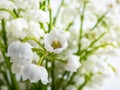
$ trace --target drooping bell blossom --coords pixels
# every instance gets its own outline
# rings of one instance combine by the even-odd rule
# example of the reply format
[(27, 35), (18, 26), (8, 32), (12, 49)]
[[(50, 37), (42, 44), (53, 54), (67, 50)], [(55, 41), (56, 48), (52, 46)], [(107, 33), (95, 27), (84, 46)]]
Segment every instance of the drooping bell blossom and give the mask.
[(46, 69), (42, 66), (40, 66), (33, 64), (30, 64), (26, 65), (23, 69), (23, 71), (21, 75), (23, 80), (25, 80), (29, 79), (31, 81), (29, 82), (37, 83), (40, 79), (43, 84), (47, 84), (48, 82), (48, 73)]
[(28, 64), (32, 62), (33, 57), (33, 53), (31, 48), (32, 48), (30, 44), (28, 43), (23, 43), (19, 41), (15, 41), (11, 43), (8, 47), (8, 51), (6, 55), (9, 56), (12, 63), (21, 64)]

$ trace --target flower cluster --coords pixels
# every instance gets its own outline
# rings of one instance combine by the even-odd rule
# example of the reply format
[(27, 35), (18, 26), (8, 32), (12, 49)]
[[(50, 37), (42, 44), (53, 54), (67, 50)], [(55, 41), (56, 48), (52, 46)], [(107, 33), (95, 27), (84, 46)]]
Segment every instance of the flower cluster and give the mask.
[[(3, 73), (2, 79), (0, 83), (0, 87), (1, 87), (6, 85), (8, 89), (13, 90), (11, 89), (17, 90), (21, 89), (22, 90), (79, 90), (98, 90), (99, 88), (107, 78), (115, 75), (116, 71), (113, 65), (109, 63), (109, 59), (112, 55), (113, 58), (120, 55), (120, 43), (118, 38), (120, 37), (119, 14), (120, 16), (119, 0), (105, 0), (107, 1), (101, 0), (96, 1), (94, 0), (0, 0), (0, 73)], [(18, 87), (22, 84), (23, 86), (22, 88)]]

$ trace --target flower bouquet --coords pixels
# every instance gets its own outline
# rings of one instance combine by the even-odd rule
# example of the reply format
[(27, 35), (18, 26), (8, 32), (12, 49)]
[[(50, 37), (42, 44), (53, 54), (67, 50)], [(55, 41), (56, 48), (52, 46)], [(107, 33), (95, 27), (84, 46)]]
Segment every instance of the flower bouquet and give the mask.
[(86, 0), (0, 0), (0, 90), (99, 90), (100, 86), (102, 86), (105, 80), (110, 77), (116, 75), (117, 71), (111, 63), (109, 63), (109, 59), (120, 55), (120, 42), (118, 38), (120, 37), (120, 17), (119, 19), (120, 13), (120, 5), (119, 7), (120, 1), (118, 0)]

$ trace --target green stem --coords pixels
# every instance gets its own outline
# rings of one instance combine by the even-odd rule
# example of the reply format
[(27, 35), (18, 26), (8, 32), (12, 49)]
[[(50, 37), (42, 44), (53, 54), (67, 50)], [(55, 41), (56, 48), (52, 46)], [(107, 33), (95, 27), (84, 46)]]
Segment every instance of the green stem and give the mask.
[(6, 82), (9, 89), (11, 89), (12, 88), (7, 75), (7, 72), (2, 71), (2, 74)]
[(30, 36), (26, 36), (25, 38), (20, 41), (25, 42), (29, 40), (33, 40), (34, 41), (45, 51), (45, 49), (43, 45), (35, 38)]
[(79, 86), (77, 90), (83, 90), (84, 86), (89, 82), (90, 82), (93, 76), (93, 74), (91, 73), (87, 74), (85, 74), (85, 80), (83, 84)]
[(81, 22), (80, 26), (80, 30), (78, 42), (78, 49), (77, 53), (78, 55), (81, 50), (81, 42), (83, 31), (83, 27), (84, 15), (85, 10), (86, 6), (86, 2), (84, 2), (83, 9), (80, 16), (80, 20)]
[(105, 32), (103, 33), (97, 38), (93, 41), (92, 41), (90, 45), (79, 53), (80, 54), (84, 53), (84, 51), (85, 53), (87, 49), (90, 48), (98, 42), (96, 41), (98, 41), (107, 33)]
[(46, 56), (45, 58), (47, 59), (54, 60), (61, 62), (65, 64), (66, 64), (67, 61), (63, 60), (59, 58), (57, 58), (53, 56), (54, 57), (50, 56)]
[(77, 90), (82, 90), (84, 86), (89, 82), (85, 79), (85, 82), (80, 86), (79, 86)]
[(50, 32), (52, 28), (52, 12), (50, 4), (50, 0), (48, 0), (49, 10), (49, 25), (48, 32)]
[(78, 72), (74, 72), (71, 76), (68, 82), (64, 85), (63, 89), (64, 89), (69, 85), (71, 84), (74, 78), (74, 77), (77, 73)]
[(109, 11), (105, 12), (102, 16), (98, 18), (97, 23), (93, 26), (91, 30), (94, 30), (99, 24), (99, 23), (103, 22), (102, 21), (105, 17), (108, 12)]
[(65, 30), (66, 31), (68, 31), (74, 23), (75, 22), (70, 22)]
[(44, 59), (44, 57), (48, 54), (44, 53), (46, 54), (42, 55), (41, 59), (38, 61), (38, 65), (42, 65), (42, 63)]
[(60, 6), (58, 8), (55, 18), (53, 20), (53, 25), (55, 25), (60, 12), (62, 5), (63, 7), (64, 1), (65, 0), (62, 0)]
[(44, 1), (40, 3), (40, 9), (45, 11), (46, 7), (46, 0), (44, 0)]
[(46, 52), (39, 48), (32, 48), (32, 51), (37, 53), (39, 55), (40, 54), (44, 54)]
[(86, 50), (84, 56), (81, 56), (81, 60), (79, 61), (86, 60), (87, 57), (94, 52), (100, 48), (105, 47), (109, 45), (112, 45), (110, 44), (102, 44), (100, 45), (99, 45), (95, 47), (93, 47), (93, 49), (89, 51)]
[(44, 30), (44, 33), (46, 33), (46, 31), (45, 27), (43, 23), (40, 23), (40, 27)]
[(13, 12), (18, 19), (19, 16), (19, 10), (17, 13), (16, 9), (13, 9)]
[(55, 67), (55, 61), (54, 60), (50, 63), (52, 64), (51, 71), (51, 77), (52, 81), (51, 86), (51, 90), (55, 90), (55, 75), (54, 71)]
[(56, 89), (59, 90), (59, 89), (61, 86), (64, 79), (64, 78), (68, 72), (69, 71), (65, 71), (62, 76), (58, 81), (56, 87), (57, 85)]
[(9, 10), (4, 8), (0, 8), (0, 11), (4, 11), (7, 12), (15, 18), (17, 18), (17, 17), (14, 12), (13, 12)]
[(2, 19), (2, 24), (1, 22), (3, 35), (4, 45), (6, 47), (2, 47), (4, 48), (2, 51), (3, 56), (6, 64), (9, 71), (12, 83), (12, 87), (11, 85), (12, 88), (10, 89), (14, 90), (12, 89), (16, 90), (19, 90), (19, 86), (17, 81), (15, 77), (16, 76), (12, 74), (11, 70), (11, 66), (10, 59), (7, 57), (6, 56), (8, 44), (7, 43), (6, 31), (5, 26), (5, 21), (6, 20)]

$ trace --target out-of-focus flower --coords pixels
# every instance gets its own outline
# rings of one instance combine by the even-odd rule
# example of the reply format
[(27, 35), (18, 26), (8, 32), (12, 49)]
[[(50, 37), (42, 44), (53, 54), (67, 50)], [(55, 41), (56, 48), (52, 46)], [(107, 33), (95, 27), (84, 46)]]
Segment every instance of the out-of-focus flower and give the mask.
[(80, 59), (78, 56), (74, 55), (69, 55), (67, 59), (67, 63), (65, 67), (65, 68), (67, 71), (76, 72), (79, 67), (80, 67), (80, 63), (79, 59)]
[(40, 26), (39, 23), (33, 21), (29, 21), (28, 23), (28, 27), (25, 31), (26, 35), (28, 35), (34, 37), (38, 39), (40, 39), (40, 37), (43, 37), (44, 33), (44, 32), (41, 28), (40, 30)]
[(30, 0), (14, 0), (15, 5), (19, 8), (22, 9), (38, 9), (39, 8), (39, 4), (41, 0), (34, 0), (36, 1)]
[(29, 9), (31, 10), (27, 10), (24, 12), (20, 14), (27, 20), (34, 20), (34, 21), (43, 23), (48, 22), (49, 18), (49, 16), (47, 12), (37, 9)]
[(25, 33), (24, 30), (28, 28), (28, 25), (26, 21), (22, 18), (19, 18), (9, 21), (6, 23), (7, 35), (9, 43), (11, 42), (11, 38), (13, 40), (20, 39), (24, 37), (25, 37)]

